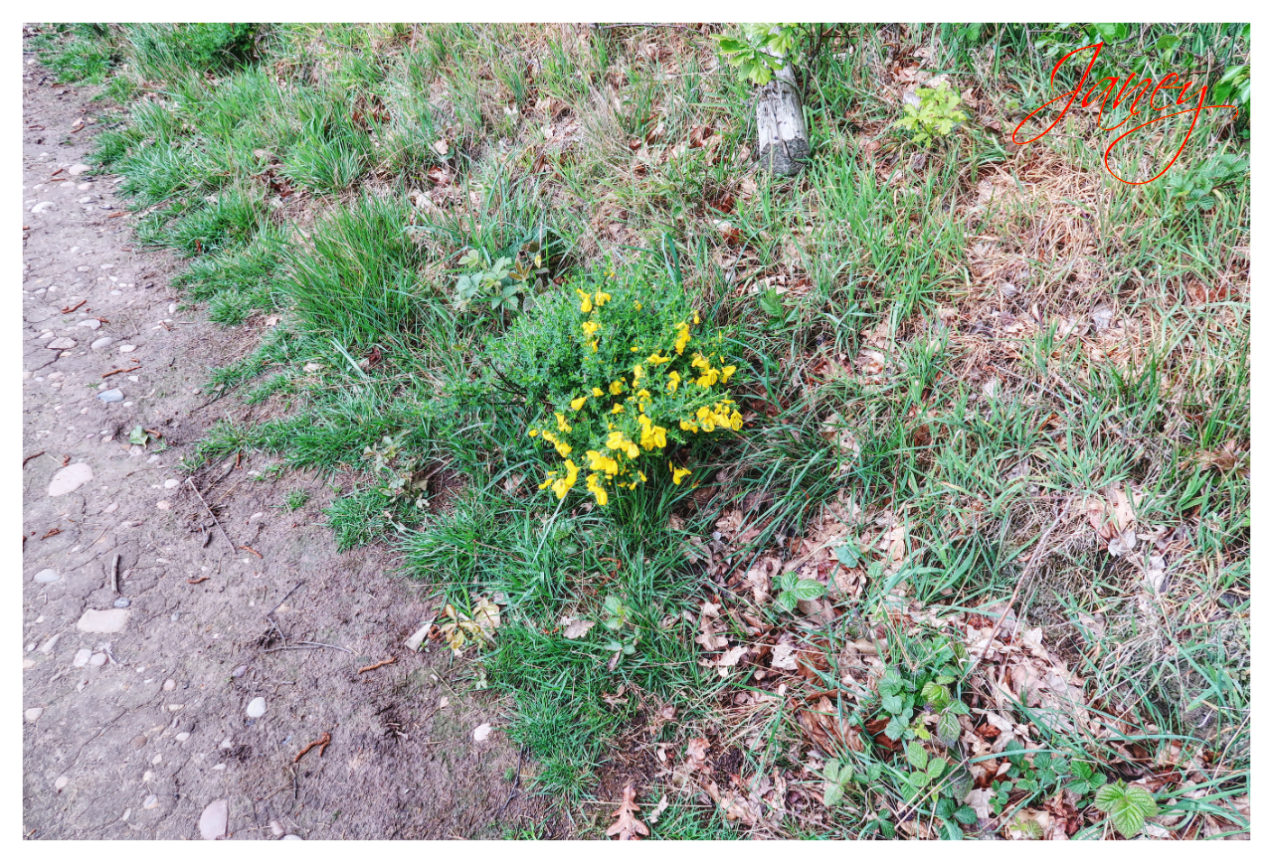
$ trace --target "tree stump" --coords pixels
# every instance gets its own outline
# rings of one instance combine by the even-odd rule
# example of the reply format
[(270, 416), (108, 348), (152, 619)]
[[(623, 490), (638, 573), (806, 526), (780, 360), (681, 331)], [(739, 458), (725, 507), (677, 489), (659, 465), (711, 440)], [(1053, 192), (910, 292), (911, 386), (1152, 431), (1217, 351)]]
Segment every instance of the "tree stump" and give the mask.
[(773, 173), (783, 175), (794, 175), (802, 169), (810, 151), (807, 128), (803, 115), (801, 103), (791, 66), (784, 66), (764, 85), (759, 89), (756, 107), (760, 164)]

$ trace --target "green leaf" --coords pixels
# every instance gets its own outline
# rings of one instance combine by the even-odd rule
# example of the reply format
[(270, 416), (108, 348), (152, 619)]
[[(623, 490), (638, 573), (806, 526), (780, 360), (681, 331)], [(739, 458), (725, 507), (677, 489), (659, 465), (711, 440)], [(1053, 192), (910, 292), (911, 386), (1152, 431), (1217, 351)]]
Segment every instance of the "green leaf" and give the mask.
[(881, 701), (882, 706), (884, 710), (891, 714), (899, 714), (903, 709), (903, 699), (901, 695), (885, 695)]
[(1143, 829), (1145, 822), (1145, 815), (1135, 804), (1123, 798), (1110, 812), (1110, 818), (1116, 830), (1125, 838), (1131, 838), (1137, 835)]
[(800, 579), (796, 585), (793, 592), (798, 599), (807, 601), (816, 599), (822, 596), (825, 592), (825, 585), (817, 581), (809, 579)]
[(894, 716), (887, 725), (884, 731), (886, 736), (895, 741), (900, 740), (906, 728), (906, 722), (897, 716)]
[(916, 770), (908, 774), (907, 780), (910, 785), (917, 789), (921, 789), (928, 785), (932, 779), (926, 771)]
[(136, 425), (131, 431), (129, 435), (129, 443), (138, 446), (145, 446), (150, 438), (141, 425)]
[(912, 741), (908, 746), (906, 752), (906, 757), (909, 763), (918, 770), (924, 770), (929, 760), (928, 753), (920, 743)]
[(851, 543), (847, 543), (836, 548), (835, 553), (837, 559), (843, 566), (852, 568), (857, 566), (860, 560), (860, 555), (856, 546)]
[(1124, 796), (1125, 800), (1137, 807), (1145, 817), (1152, 817), (1158, 814), (1159, 810), (1156, 802), (1151, 793), (1141, 785), (1130, 785), (1125, 789)]
[(956, 716), (953, 712), (947, 711), (942, 714), (939, 718), (937, 726), (937, 735), (940, 740), (948, 746), (953, 746), (959, 738), (961, 730), (960, 725)]
[(1094, 804), (1096, 808), (1104, 812), (1111, 812), (1116, 805), (1123, 799), (1123, 794), (1121, 789), (1115, 785), (1112, 784), (1103, 786), (1099, 789), (1095, 797)]
[(790, 612), (796, 608), (798, 601), (793, 593), (788, 591), (783, 591), (776, 597), (775, 604), (783, 611)]
[(954, 811), (954, 819), (965, 825), (970, 825), (976, 823), (977, 817), (975, 810), (970, 806), (964, 805)]
[(949, 765), (945, 758), (938, 756), (934, 756), (929, 762), (927, 768), (927, 772), (932, 779), (939, 779)]
[(879, 681), (878, 688), (881, 695), (889, 695), (897, 693), (902, 689), (903, 683), (901, 676), (896, 670), (889, 668)]
[(835, 783), (826, 785), (823, 798), (824, 806), (829, 808), (834, 806), (840, 802), (844, 796), (844, 786)]

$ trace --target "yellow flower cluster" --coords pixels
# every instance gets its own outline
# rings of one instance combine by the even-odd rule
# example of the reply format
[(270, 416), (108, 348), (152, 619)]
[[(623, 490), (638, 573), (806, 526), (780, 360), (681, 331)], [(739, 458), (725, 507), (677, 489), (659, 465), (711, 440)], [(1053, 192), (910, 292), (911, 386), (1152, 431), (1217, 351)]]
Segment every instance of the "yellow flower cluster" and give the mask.
[[(679, 320), (654, 339), (662, 345), (643, 344), (648, 337), (632, 337), (638, 344), (608, 342), (610, 354), (601, 354), (602, 369), (616, 350), (645, 357), (616, 378), (561, 397), (570, 410), (555, 410), (547, 428), (530, 428), (529, 436), (542, 438), (563, 460), (561, 469), (549, 471), (539, 489), (551, 488), (559, 500), (564, 498), (584, 471), (584, 486), (600, 506), (606, 506), (615, 489), (633, 489), (649, 480), (637, 462), (665, 458), (669, 447), (687, 441), (682, 432), (694, 434), (742, 428), (742, 417), (733, 401), (726, 397), (705, 405), (710, 389), (727, 384), (737, 368), (717, 355), (708, 356), (690, 348), (694, 337), (691, 329), (702, 322), (696, 310), (689, 320)], [(594, 355), (605, 338), (620, 338), (610, 317), (597, 314), (613, 297), (605, 291), (576, 290), (583, 342)], [(668, 459), (666, 463), (674, 484), (681, 485), (692, 472)], [(583, 465), (577, 465), (571, 457), (576, 447), (584, 453)], [(642, 311), (641, 302), (633, 301), (632, 308)]]

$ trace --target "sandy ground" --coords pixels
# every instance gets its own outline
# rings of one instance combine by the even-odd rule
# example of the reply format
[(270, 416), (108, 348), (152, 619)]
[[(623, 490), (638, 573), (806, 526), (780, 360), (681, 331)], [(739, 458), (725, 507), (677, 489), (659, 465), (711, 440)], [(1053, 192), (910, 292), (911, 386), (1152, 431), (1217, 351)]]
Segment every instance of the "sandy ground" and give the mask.
[[(532, 769), (500, 731), (506, 706), (463, 681), (472, 675), (435, 644), (413, 654), (402, 643), (432, 613), (427, 587), (394, 575), (396, 558), (383, 548), (338, 555), (321, 513), (333, 492), (317, 477), (270, 478), (265, 457), (218, 463), (188, 479), (179, 466), (209, 425), (226, 417), (252, 420), (254, 410), (204, 393), (207, 370), (248, 353), (264, 323), (226, 331), (183, 306), (168, 284), (176, 263), (167, 254), (134, 248), (131, 214), (114, 194), (114, 178), (88, 174), (84, 160), (103, 107), (82, 90), (57, 86), (37, 64), (24, 65), (23, 165), (23, 494), (23, 831), (28, 838), (495, 838), (535, 826), (538, 834), (560, 835), (542, 800), (526, 792)], [(312, 500), (294, 513), (282, 504), (294, 487), (309, 490)], [(326, 736), (331, 743), (295, 759), (307, 744)], [(495, 730), (479, 743), (472, 731), (485, 722)], [(358, 669), (391, 657), (397, 662), (361, 674)], [(149, 438), (143, 446), (129, 441), (138, 425)]]

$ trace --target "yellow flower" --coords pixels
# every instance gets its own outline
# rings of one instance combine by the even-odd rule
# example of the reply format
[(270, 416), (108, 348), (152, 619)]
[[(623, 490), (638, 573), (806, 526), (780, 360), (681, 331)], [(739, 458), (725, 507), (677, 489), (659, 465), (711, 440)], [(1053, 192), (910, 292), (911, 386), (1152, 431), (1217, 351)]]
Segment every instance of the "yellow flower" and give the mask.
[(691, 470), (686, 468), (677, 468), (673, 463), (669, 462), (669, 467), (672, 473), (674, 485), (680, 485), (684, 478), (691, 473)]
[(595, 339), (588, 343), (590, 347), (593, 352), (597, 352), (598, 348), (598, 341)]
[(599, 291), (594, 294), (595, 305), (598, 309), (602, 307), (604, 303), (613, 298), (610, 293)]
[(617, 380), (610, 383), (609, 388), (609, 393), (612, 395), (617, 395), (623, 392), (624, 386), (623, 381)]
[(614, 403), (612, 407), (611, 413), (614, 414), (622, 413), (624, 411), (624, 407), (622, 404)]
[(648, 357), (646, 361), (651, 364), (654, 365), (671, 362), (671, 358), (663, 356), (657, 351)]
[(565, 464), (567, 471), (567, 475), (553, 482), (553, 490), (558, 499), (563, 499), (567, 493), (575, 484), (578, 472), (578, 468), (571, 459), (566, 459)]
[(711, 367), (708, 359), (704, 357), (696, 351), (693, 355), (692, 363), (693, 367), (705, 370)]
[(698, 310), (694, 310), (692, 322), (695, 326), (696, 325), (700, 324), (701, 320)]
[(633, 376), (633, 383), (634, 387), (638, 383), (645, 372), (643, 365), (637, 364), (632, 368)]
[(528, 433), (531, 438), (535, 437), (539, 434), (539, 430), (534, 428), (530, 428)]
[(692, 421), (680, 420), (680, 429), (693, 433), (697, 433), (699, 429), (698, 425)]
[(670, 393), (675, 393), (678, 389), (681, 378), (680, 374), (676, 371), (671, 371), (668, 375), (669, 382), (667, 385), (667, 391)]
[(717, 380), (719, 376), (718, 370), (710, 368), (697, 378), (696, 383), (705, 388), (712, 386)]
[(641, 471), (639, 470), (637, 471), (640, 482), (644, 483), (648, 482), (646, 475)]
[(681, 322), (676, 325), (678, 333), (674, 344), (674, 348), (678, 356), (682, 354), (690, 339), (690, 334), (688, 324)]
[(666, 447), (667, 443), (666, 436), (666, 429), (660, 426), (655, 426), (647, 416), (641, 416), (638, 420), (642, 429), (640, 442), (642, 447), (648, 451), (657, 447), (661, 449)]
[(642, 310), (643, 306), (642, 305), (639, 301), (634, 301), (634, 308), (637, 310)]
[(736, 366), (732, 365), (728, 365), (721, 369), (721, 383), (727, 383), (729, 379), (736, 370)]
[(568, 433), (572, 430), (572, 426), (567, 422), (564, 416), (561, 412), (555, 412), (559, 432)]
[(597, 473), (590, 473), (586, 480), (586, 486), (589, 491), (593, 493), (597, 501), (600, 506), (605, 506), (608, 501), (608, 495), (604, 487), (599, 481)]
[(615, 476), (619, 471), (619, 466), (616, 460), (597, 451), (589, 450), (587, 454), (589, 458), (589, 469), (595, 471), (602, 471), (611, 476)]
[(587, 396), (581, 396), (571, 400), (570, 405), (573, 410), (577, 411), (581, 409), (587, 400)]
[(636, 397), (640, 400), (649, 400), (651, 396), (650, 392), (646, 389), (643, 388), (636, 393)]
[(626, 453), (630, 459), (635, 459), (639, 456), (640, 452), (635, 443), (631, 441), (620, 431), (614, 431), (607, 437), (607, 448), (614, 450), (618, 450)]
[(740, 430), (743, 424), (742, 416), (736, 411), (731, 414), (728, 424), (732, 430), (736, 431)]
[(599, 398), (603, 396), (604, 392), (598, 387), (594, 386), (591, 391), (593, 396)]
[(573, 448), (568, 444), (562, 441), (558, 441), (555, 446), (555, 448), (559, 454), (564, 458), (570, 454)]
[(600, 327), (599, 323), (592, 321), (585, 321), (581, 326), (586, 336), (592, 336)]
[(547, 488), (553, 481), (556, 475), (557, 471), (549, 471), (545, 480), (537, 487), (541, 490)]
[(577, 295), (581, 298), (580, 311), (585, 314), (591, 312), (593, 307), (592, 297), (586, 292), (576, 289)]

